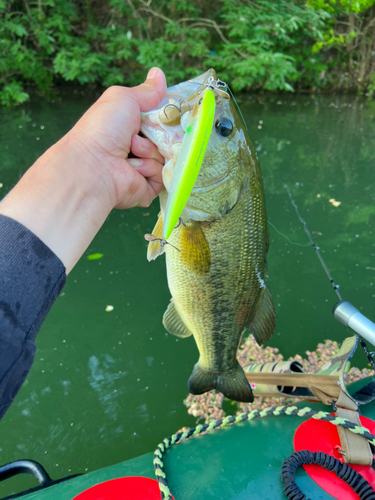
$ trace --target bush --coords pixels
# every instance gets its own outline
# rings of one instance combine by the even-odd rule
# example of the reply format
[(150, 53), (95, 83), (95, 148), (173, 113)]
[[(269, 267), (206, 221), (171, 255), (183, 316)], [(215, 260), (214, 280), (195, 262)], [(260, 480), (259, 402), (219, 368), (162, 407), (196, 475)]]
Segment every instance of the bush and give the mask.
[(371, 75), (375, 25), (374, 0), (214, 0), (170, 0), (154, 2), (142, 0), (111, 0), (96, 2), (77, 0), (0, 0), (0, 103), (7, 106), (21, 103), (28, 99), (24, 84), (33, 84), (44, 93), (54, 84), (71, 81), (83, 84), (91, 83), (103, 86), (140, 83), (150, 66), (159, 66), (163, 68), (170, 84), (200, 73), (213, 66), (220, 72), (220, 76), (236, 90), (263, 89), (274, 91), (310, 89), (316, 87), (363, 89), (374, 85)]

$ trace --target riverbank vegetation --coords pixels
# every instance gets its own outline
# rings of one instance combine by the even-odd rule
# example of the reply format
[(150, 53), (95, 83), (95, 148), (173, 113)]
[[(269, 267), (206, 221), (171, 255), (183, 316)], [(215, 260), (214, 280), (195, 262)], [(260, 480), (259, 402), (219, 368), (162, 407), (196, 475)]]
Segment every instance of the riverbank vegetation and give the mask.
[(132, 0), (0, 0), (0, 103), (9, 106), (23, 102), (29, 98), (28, 86), (33, 85), (42, 92), (48, 92), (53, 86), (71, 82), (102, 86), (117, 84), (134, 85), (143, 80), (147, 69), (157, 65), (164, 70), (170, 83), (181, 81), (214, 67), (222, 78), (236, 91), (246, 90), (293, 91), (301, 92), (344, 91), (373, 94), (375, 90), (375, 0)]

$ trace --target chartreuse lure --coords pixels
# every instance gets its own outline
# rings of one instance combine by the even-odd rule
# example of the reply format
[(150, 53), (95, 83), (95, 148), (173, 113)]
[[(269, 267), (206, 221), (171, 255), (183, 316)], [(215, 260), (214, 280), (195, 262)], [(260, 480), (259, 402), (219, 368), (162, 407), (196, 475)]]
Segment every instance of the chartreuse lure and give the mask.
[(210, 89), (206, 89), (196, 103), (192, 111), (176, 163), (173, 174), (164, 216), (163, 231), (163, 241), (167, 240), (171, 234), (179, 219), (188, 200), (200, 170), (212, 130), (215, 113), (215, 99), (214, 92)]

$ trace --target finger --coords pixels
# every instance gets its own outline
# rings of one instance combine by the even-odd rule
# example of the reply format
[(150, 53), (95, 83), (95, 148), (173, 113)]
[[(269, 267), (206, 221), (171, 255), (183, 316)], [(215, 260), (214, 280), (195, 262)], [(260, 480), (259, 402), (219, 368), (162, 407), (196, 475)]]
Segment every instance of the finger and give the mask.
[(131, 151), (136, 157), (143, 158), (149, 158), (157, 160), (160, 164), (165, 164), (165, 159), (159, 152), (157, 148), (149, 139), (141, 137), (137, 135), (133, 135), (131, 142)]
[(160, 102), (165, 96), (167, 88), (165, 75), (161, 69), (155, 67), (150, 70), (146, 78), (145, 82), (137, 86), (133, 87), (113, 86), (108, 88), (102, 95), (97, 102), (101, 103), (108, 102), (115, 102), (117, 106), (121, 105), (121, 101), (125, 101), (130, 97), (136, 104), (142, 112), (149, 111), (157, 107)]
[(160, 192), (163, 187), (162, 174), (163, 165), (152, 159), (146, 159), (142, 160), (137, 158), (138, 159), (130, 159), (126, 160), (132, 168), (131, 170), (127, 172), (127, 191), (124, 199), (121, 200), (116, 206), (116, 208), (130, 208), (136, 206), (147, 207)]
[(131, 137), (139, 132), (141, 119), (139, 111), (146, 111), (156, 108), (166, 93), (166, 82), (164, 73), (159, 68), (153, 68), (147, 76), (147, 81), (137, 87), (131, 88), (117, 86), (109, 87), (102, 95), (81, 118), (73, 129), (79, 139), (78, 144), (82, 144), (95, 155), (103, 153), (123, 158), (129, 154)]
[(167, 87), (166, 86), (166, 79), (162, 70), (158, 68), (154, 67), (148, 73), (146, 81), (140, 85), (129, 90), (129, 94), (138, 104), (142, 112), (150, 111), (158, 106), (158, 105), (165, 96)]
[[(159, 195), (164, 186), (162, 176), (162, 169), (163, 165), (158, 162), (154, 160), (145, 160), (143, 165), (136, 168), (137, 172), (141, 174), (145, 178), (147, 182), (148, 194), (148, 199), (141, 200), (140, 206), (149, 206), (149, 205), (155, 197)], [(141, 204), (145, 202), (147, 204)]]
[(163, 186), (162, 172), (163, 166), (161, 163), (153, 159), (140, 159), (131, 159), (127, 160), (135, 170), (147, 180), (151, 185), (155, 187), (156, 196), (158, 195)]

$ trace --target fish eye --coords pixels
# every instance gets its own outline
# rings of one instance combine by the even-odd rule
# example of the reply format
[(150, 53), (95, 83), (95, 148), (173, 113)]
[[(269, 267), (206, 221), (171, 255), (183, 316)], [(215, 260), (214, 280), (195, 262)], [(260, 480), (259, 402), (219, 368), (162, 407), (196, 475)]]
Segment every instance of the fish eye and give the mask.
[(224, 117), (217, 120), (215, 124), (216, 131), (223, 137), (227, 137), (232, 133), (233, 129), (233, 124), (229, 119)]

